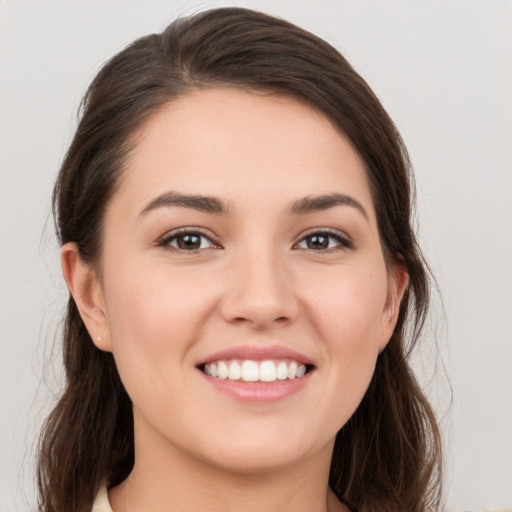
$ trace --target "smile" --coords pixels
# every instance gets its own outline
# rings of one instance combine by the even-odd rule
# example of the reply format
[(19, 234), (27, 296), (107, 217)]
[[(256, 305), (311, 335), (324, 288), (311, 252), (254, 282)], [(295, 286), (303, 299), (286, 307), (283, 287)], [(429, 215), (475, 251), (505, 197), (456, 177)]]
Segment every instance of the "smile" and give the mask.
[(250, 382), (270, 382), (290, 380), (303, 377), (307, 373), (308, 369), (306, 365), (294, 360), (268, 360), (258, 361), (247, 359), (245, 360), (219, 360), (205, 364), (201, 369), (206, 375), (222, 380), (228, 380)]

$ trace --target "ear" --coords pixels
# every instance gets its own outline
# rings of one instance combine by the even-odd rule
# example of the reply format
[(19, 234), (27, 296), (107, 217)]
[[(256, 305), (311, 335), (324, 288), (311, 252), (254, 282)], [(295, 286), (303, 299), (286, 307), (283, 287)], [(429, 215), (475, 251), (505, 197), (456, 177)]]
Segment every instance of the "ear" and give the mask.
[(111, 351), (111, 345), (106, 312), (103, 288), (95, 270), (91, 266), (84, 263), (79, 254), (77, 245), (74, 243), (67, 243), (62, 246), (61, 251), (61, 264), (63, 275), (69, 290), (76, 304), (82, 319), (94, 343), (100, 350)]
[(402, 265), (396, 264), (389, 270), (388, 285), (388, 292), (382, 318), (382, 333), (379, 348), (379, 353), (385, 348), (392, 335), (396, 325), (400, 309), (400, 305), (404, 294), (409, 282), (409, 277), (406, 269)]

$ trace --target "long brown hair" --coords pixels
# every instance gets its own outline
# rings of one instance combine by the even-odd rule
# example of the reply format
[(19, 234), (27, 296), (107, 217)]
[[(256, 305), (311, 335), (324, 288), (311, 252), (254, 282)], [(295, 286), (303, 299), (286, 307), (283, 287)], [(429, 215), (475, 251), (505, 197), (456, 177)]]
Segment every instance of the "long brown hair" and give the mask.
[[(175, 21), (162, 33), (140, 38), (111, 59), (99, 72), (84, 97), (78, 129), (62, 165), (54, 190), (53, 203), (57, 234), (61, 243), (76, 242), (83, 261), (94, 266), (101, 252), (103, 216), (109, 200), (115, 192), (134, 134), (144, 121), (172, 100), (197, 88), (227, 86), (293, 97), (308, 103), (326, 115), (347, 136), (364, 162), (374, 202), (382, 245), (388, 264), (404, 265), (409, 275), (409, 286), (401, 304), (397, 326), (388, 345), (378, 358), (375, 373), (365, 396), (355, 414), (337, 434), (330, 472), (330, 485), (341, 501), (356, 512), (385, 511), (421, 512), (438, 510), (441, 496), (441, 442), (435, 417), (409, 366), (408, 357), (420, 335), (429, 307), (429, 274), (411, 226), (412, 181), (410, 161), (400, 135), (373, 92), (342, 55), (324, 41), (288, 22), (245, 9), (224, 7)], [(63, 349), (66, 380), (66, 390), (46, 422), (41, 438), (38, 471), (41, 512), (89, 512), (96, 492), (103, 481), (114, 487), (128, 476), (134, 461), (132, 404), (121, 383), (112, 355), (96, 349), (70, 296), (64, 328)]]

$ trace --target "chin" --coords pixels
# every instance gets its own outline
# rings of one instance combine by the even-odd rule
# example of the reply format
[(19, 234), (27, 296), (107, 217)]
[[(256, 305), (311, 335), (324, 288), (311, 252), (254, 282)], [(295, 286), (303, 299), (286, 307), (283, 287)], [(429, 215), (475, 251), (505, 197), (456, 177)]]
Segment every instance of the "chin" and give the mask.
[(289, 450), (285, 451), (279, 451), (271, 453), (271, 449), (267, 448), (266, 450), (258, 449), (249, 449), (235, 453), (232, 451), (220, 457), (215, 457), (214, 462), (208, 461), (218, 468), (233, 473), (246, 474), (269, 473), (286, 469), (299, 463), (305, 458), (305, 455), (297, 452), (291, 453)]
[(219, 442), (204, 448), (205, 459), (211, 465), (230, 472), (244, 474), (265, 473), (277, 471), (288, 468), (316, 456), (326, 457), (330, 460), (334, 443), (334, 437), (329, 437), (322, 443), (314, 442), (311, 436), (302, 436), (294, 434), (289, 427), (285, 435), (280, 435), (252, 436), (248, 435), (232, 437), (235, 441), (226, 445), (226, 437)]

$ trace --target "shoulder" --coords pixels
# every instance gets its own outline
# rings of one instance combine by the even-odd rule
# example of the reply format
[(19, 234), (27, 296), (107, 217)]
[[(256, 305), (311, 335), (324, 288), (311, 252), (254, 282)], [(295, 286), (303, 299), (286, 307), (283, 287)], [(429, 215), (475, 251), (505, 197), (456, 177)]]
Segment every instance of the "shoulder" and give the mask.
[(92, 508), (92, 512), (112, 512), (108, 499), (108, 496), (106, 487), (104, 484), (100, 489), (96, 497)]

